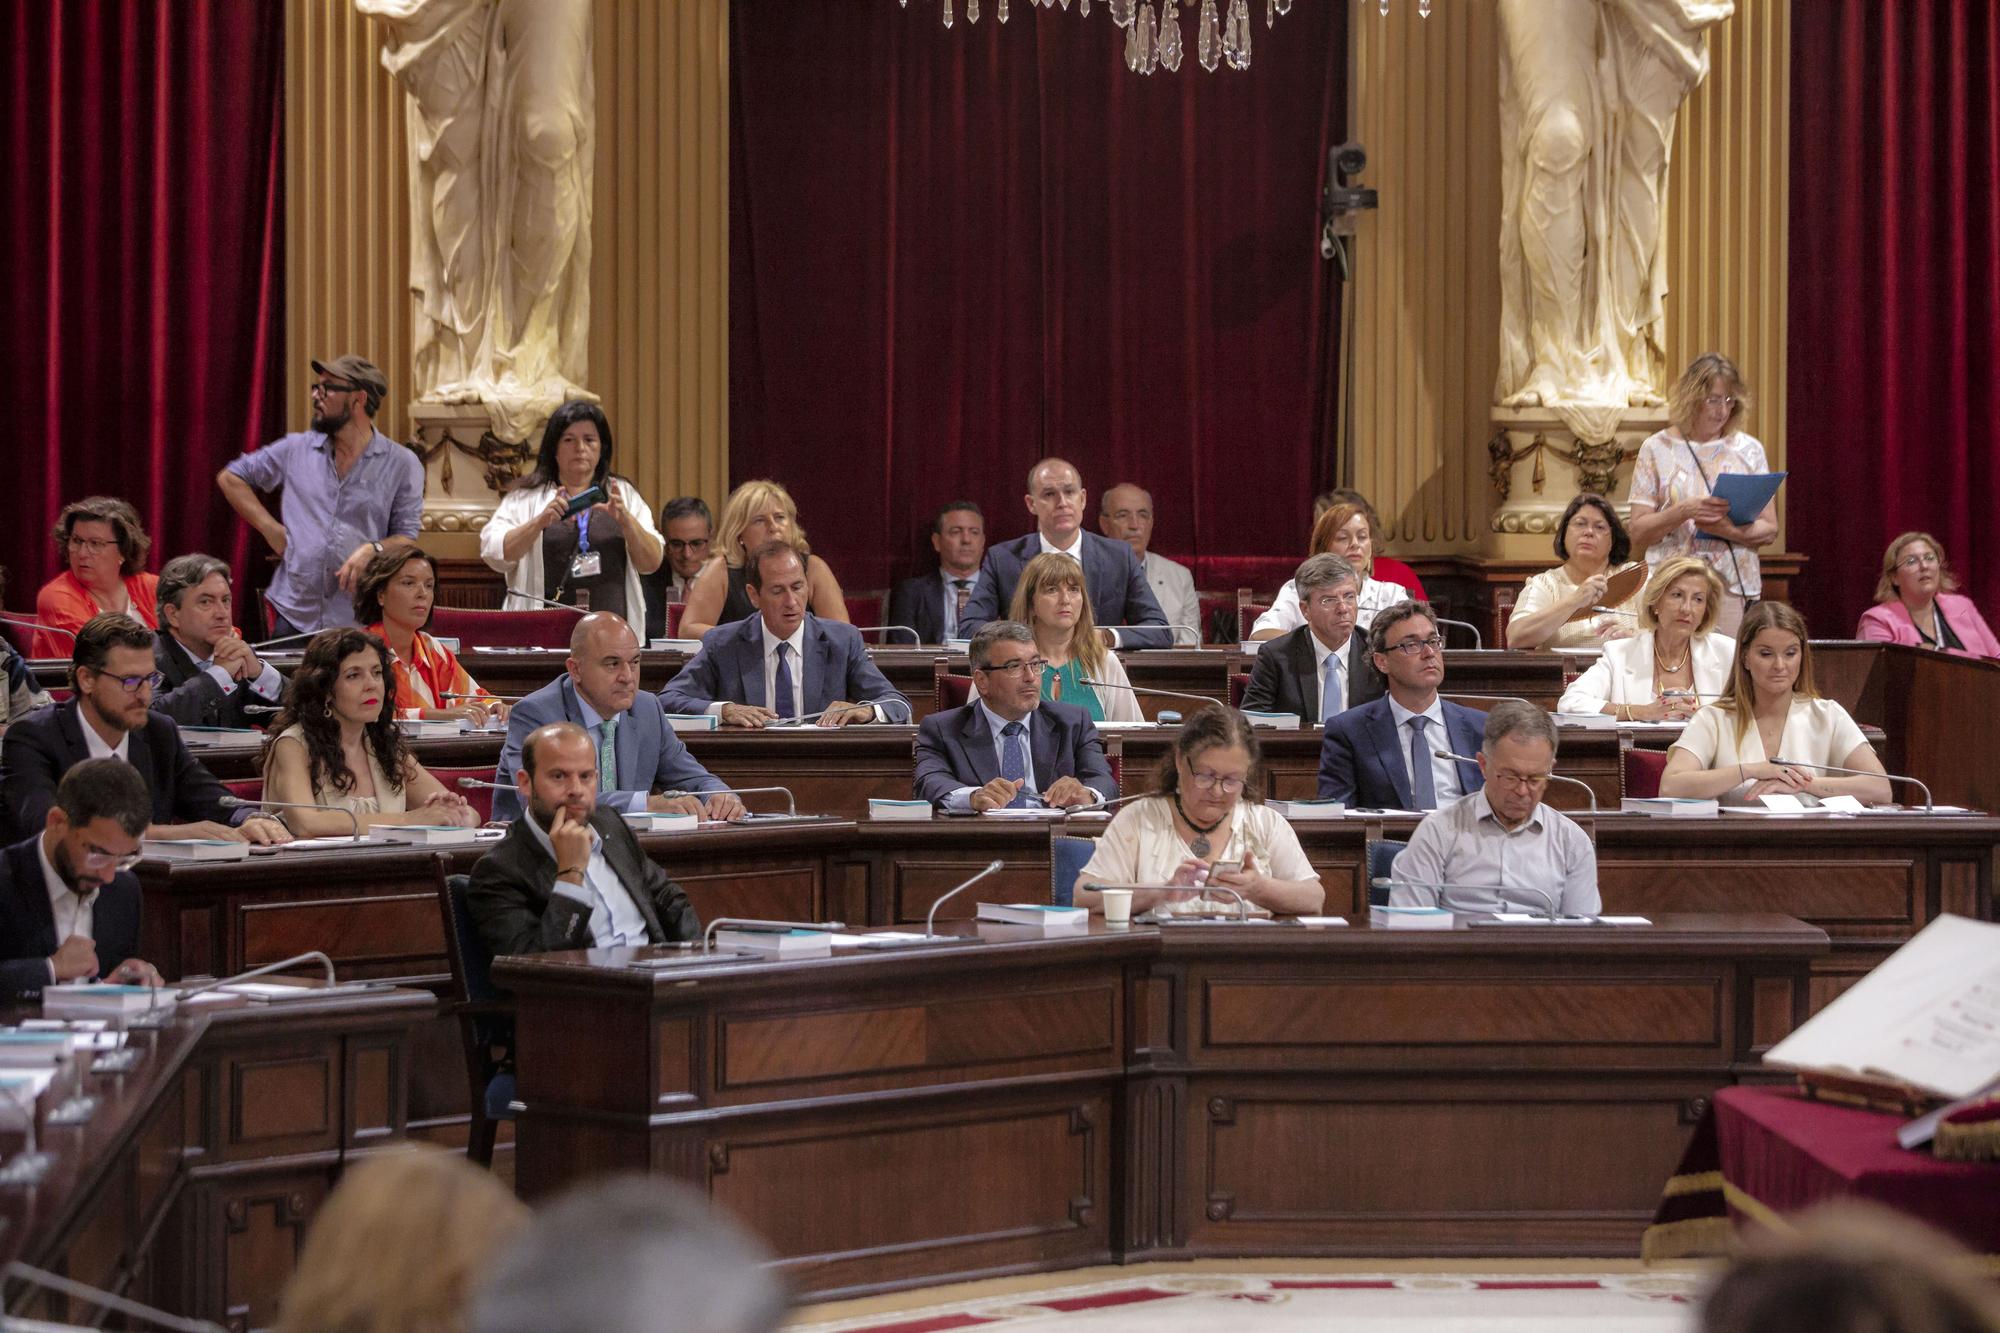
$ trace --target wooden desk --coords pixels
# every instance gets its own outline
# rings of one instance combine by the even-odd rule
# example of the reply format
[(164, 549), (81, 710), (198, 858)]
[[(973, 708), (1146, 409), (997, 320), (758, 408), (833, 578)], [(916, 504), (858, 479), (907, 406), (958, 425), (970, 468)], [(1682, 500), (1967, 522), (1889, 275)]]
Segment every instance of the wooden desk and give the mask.
[[(1838, 701), (1864, 726), (1878, 726), (1888, 734), (1888, 745), (1879, 747), (1884, 765), (1890, 772), (1914, 775), (1931, 787), (1935, 801), (1991, 811), (2000, 810), (2000, 750), (1993, 720), (2000, 715), (2000, 663), (1893, 645), (1843, 641), (1813, 643), (1815, 678), (1821, 692)], [(1922, 800), (1915, 790), (1899, 784), (1898, 799), (1906, 803)]]
[(1011, 928), (959, 926), (979, 943), (789, 964), (747, 961), (645, 973), (621, 949), (498, 960), (493, 975), (518, 996), (518, 1185), (532, 1199), (600, 1170), (651, 1170), (686, 1178), (764, 1235), (804, 1291), (820, 1296), (1112, 1261), (1247, 1255), (1633, 1255), (1664, 1178), (1714, 1091), (1758, 1075), (1757, 1054), (1805, 1017), (1807, 964), (1827, 948), (1824, 933), (1782, 916), (1665, 917), (1651, 930), (1530, 928), (1426, 932), (1194, 926), (1042, 939)]

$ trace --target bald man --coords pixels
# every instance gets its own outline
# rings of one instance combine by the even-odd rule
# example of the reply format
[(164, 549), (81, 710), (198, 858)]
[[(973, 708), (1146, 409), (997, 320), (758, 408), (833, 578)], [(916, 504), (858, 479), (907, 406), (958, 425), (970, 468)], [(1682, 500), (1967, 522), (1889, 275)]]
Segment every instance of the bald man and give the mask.
[(1202, 641), (1200, 602), (1190, 569), (1149, 550), (1155, 515), (1151, 494), (1137, 485), (1123, 482), (1105, 491), (1100, 502), (1099, 527), (1105, 537), (1128, 544), (1140, 561), (1146, 580), (1179, 642), (1198, 646)]

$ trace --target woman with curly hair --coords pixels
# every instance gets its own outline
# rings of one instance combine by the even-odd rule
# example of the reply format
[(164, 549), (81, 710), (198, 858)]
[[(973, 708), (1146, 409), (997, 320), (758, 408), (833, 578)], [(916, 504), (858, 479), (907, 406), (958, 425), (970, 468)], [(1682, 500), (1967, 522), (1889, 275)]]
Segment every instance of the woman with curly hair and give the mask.
[(157, 630), (157, 576), (144, 571), (151, 544), (136, 510), (122, 498), (94, 495), (64, 507), (52, 533), (65, 570), (38, 590), (35, 619), (51, 629), (37, 632), (30, 653), (37, 658), (65, 658), (71, 655), (75, 631), (96, 615), (111, 612), (125, 613)]
[[(351, 812), (362, 827), (442, 824), (475, 828), (479, 819), (469, 804), (423, 768), (409, 748), (397, 723), (389, 650), (379, 638), (352, 627), (323, 631), (310, 641), (290, 683), (264, 752), (265, 796), (268, 800), (332, 806)], [(333, 810), (283, 809), (283, 821), (298, 836), (333, 836), (353, 831), (347, 817)]]

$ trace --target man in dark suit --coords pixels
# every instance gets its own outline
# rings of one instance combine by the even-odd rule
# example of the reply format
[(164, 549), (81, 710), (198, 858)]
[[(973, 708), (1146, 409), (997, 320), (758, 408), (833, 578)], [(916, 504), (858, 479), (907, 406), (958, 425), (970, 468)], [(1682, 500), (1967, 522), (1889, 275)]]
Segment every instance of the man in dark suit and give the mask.
[(281, 822), (247, 808), (232, 810), (223, 804), (228, 790), (192, 756), (173, 720), (149, 708), (160, 678), (155, 668), (153, 632), (129, 616), (107, 613), (92, 618), (78, 631), (70, 674), (73, 699), (40, 709), (12, 725), (0, 741), (0, 803), (12, 821), (12, 838), (25, 837), (43, 826), (63, 774), (86, 758), (113, 757), (130, 762), (151, 789), (152, 821), (144, 836), (154, 839), (201, 838), (245, 839), (257, 843), (286, 842), (291, 837)]
[(1262, 645), (1242, 704), (1245, 710), (1297, 714), (1306, 726), (1320, 725), (1346, 709), (1382, 696), (1385, 688), (1381, 674), (1374, 667), (1367, 635), (1356, 630), (1360, 577), (1353, 567), (1339, 555), (1325, 553), (1309, 557), (1296, 571), (1294, 580), (1307, 624)]
[(1110, 646), (1136, 648), (1170, 647), (1173, 635), (1149, 585), (1142, 566), (1129, 545), (1082, 529), (1087, 499), (1078, 471), (1063, 459), (1049, 458), (1037, 463), (1029, 475), (1026, 503), (1038, 526), (1029, 535), (988, 548), (979, 580), (961, 620), (960, 633), (969, 637), (983, 622), (1007, 616), (1017, 583), (1028, 562), (1047, 551), (1070, 555), (1081, 563), (1094, 619)]
[(164, 684), (155, 691), (151, 706), (182, 726), (263, 727), (271, 714), (247, 712), (250, 707), (274, 707), (282, 697), (285, 681), (277, 669), (259, 657), (234, 627), (232, 593), (228, 568), (222, 561), (200, 553), (177, 557), (162, 568), (157, 589), (159, 629), (153, 655)]
[(685, 495), (669, 500), (661, 509), (658, 523), (666, 551), (661, 566), (653, 574), (641, 576), (646, 606), (645, 628), (648, 638), (668, 638), (666, 605), (686, 602), (694, 580), (708, 559), (712, 534), (712, 515), (706, 503), (699, 496)]
[(130, 764), (100, 758), (75, 765), (61, 780), (41, 831), (0, 855), (0, 992), (10, 997), (39, 994), (46, 985), (104, 977), (111, 982), (157, 986), (163, 984), (154, 966), (135, 956), (140, 940), (142, 893), (128, 866), (137, 859), (151, 806), (144, 782)]
[(786, 541), (769, 541), (746, 559), (746, 592), (759, 614), (706, 632), (700, 649), (659, 696), (669, 713), (715, 713), (723, 726), (752, 728), (817, 714), (820, 726), (838, 726), (877, 721), (906, 724), (912, 715), (908, 700), (892, 688), (869, 657), (858, 632), (849, 625), (821, 620), (807, 612), (810, 591), (801, 552)]
[(516, 790), (527, 811), (473, 868), (466, 896), (467, 910), (482, 942), (492, 956), (581, 948), (668, 943), (699, 938), (700, 924), (682, 889), (643, 853), (621, 814), (596, 804), (598, 768), (595, 745), (581, 727), (566, 721), (541, 727), (524, 739)]
[(1082, 707), (1040, 699), (1040, 665), (1031, 631), (1019, 622), (1000, 620), (984, 624), (968, 645), (975, 693), (966, 706), (933, 714), (922, 722), (917, 735), (914, 787), (917, 796), (944, 810), (981, 812), (998, 807), (1021, 807), (1036, 803), (1064, 809), (1114, 799), (1118, 794), (1095, 727)]
[[(575, 722), (593, 737), (599, 752), (599, 805), (613, 810), (692, 813), (709, 819), (738, 820), (746, 813), (740, 799), (726, 791), (727, 784), (699, 765), (665, 720), (659, 697), (639, 691), (640, 647), (631, 627), (614, 613), (600, 612), (584, 616), (573, 629), (566, 674), (520, 700), (512, 710), (495, 780), (511, 789), (494, 793), (493, 817), (503, 820), (517, 818), (523, 809), (513, 787), (523, 745), (528, 734), (551, 722)], [(714, 794), (668, 796), (667, 791)]]
[(940, 563), (938, 570), (903, 581), (892, 591), (887, 612), (889, 624), (907, 626), (917, 631), (923, 644), (937, 644), (966, 636), (960, 632), (960, 622), (981, 577), (981, 564), (985, 546), (984, 515), (976, 503), (962, 499), (946, 505), (934, 515), (931, 543)]
[(1437, 758), (1438, 749), (1474, 756), (1483, 742), (1485, 713), (1445, 701), (1437, 693), (1444, 677), (1443, 641), (1427, 601), (1404, 601), (1378, 612), (1369, 630), (1373, 664), (1387, 679), (1387, 695), (1338, 714), (1325, 725), (1318, 789), (1320, 798), (1339, 800), (1355, 808), (1387, 808), (1425, 811), (1440, 808), (1481, 787), (1483, 779), (1477, 764)]

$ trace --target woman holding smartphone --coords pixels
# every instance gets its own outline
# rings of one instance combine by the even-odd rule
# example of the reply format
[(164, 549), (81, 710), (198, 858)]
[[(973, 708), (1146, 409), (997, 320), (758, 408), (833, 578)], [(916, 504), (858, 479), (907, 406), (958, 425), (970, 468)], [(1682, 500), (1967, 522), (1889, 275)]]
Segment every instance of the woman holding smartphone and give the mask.
[(631, 482), (612, 473), (613, 441), (607, 417), (596, 403), (574, 399), (559, 406), (547, 422), (534, 468), (512, 484), (481, 532), (481, 558), (507, 578), (509, 593), (502, 609), (530, 610), (552, 600), (590, 611), (607, 611), (644, 626), (643, 577), (660, 568), (665, 548), (647, 503)]

